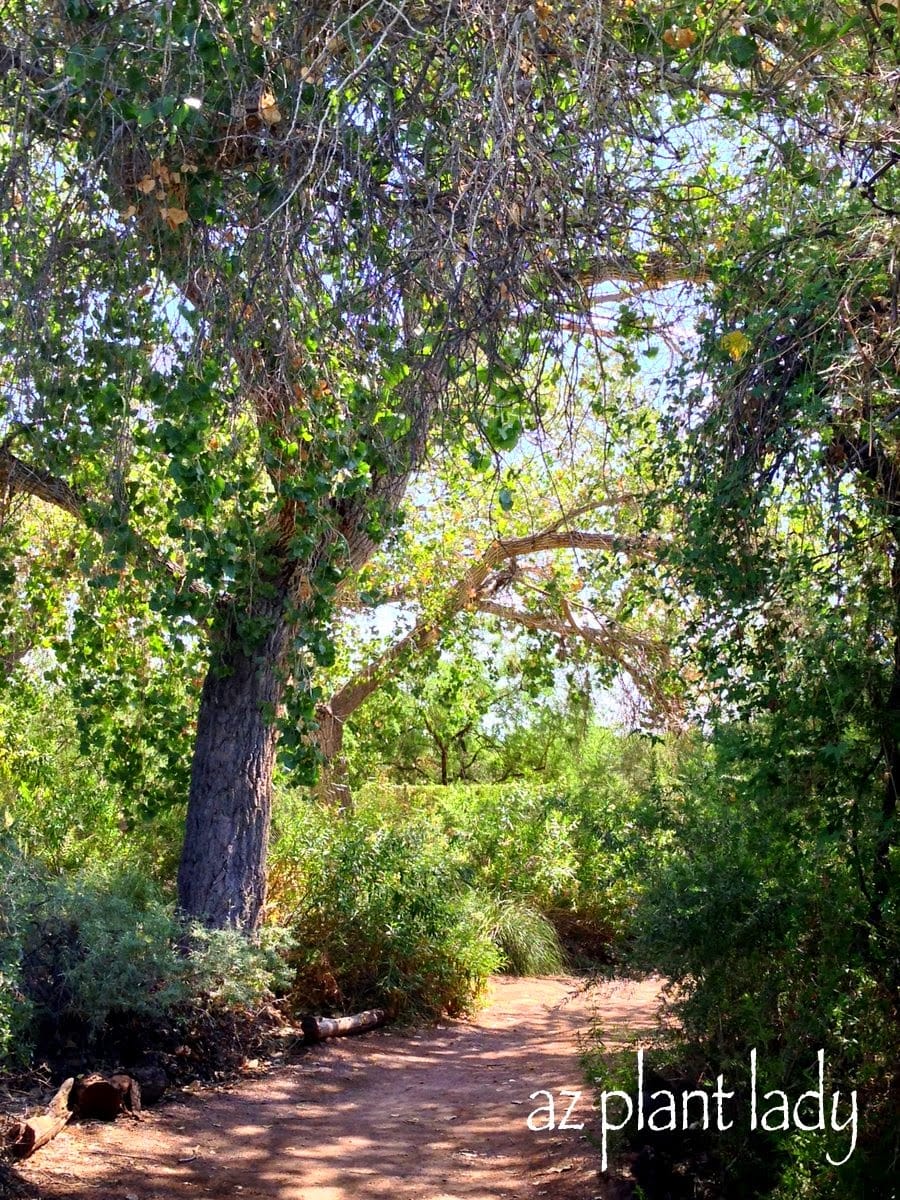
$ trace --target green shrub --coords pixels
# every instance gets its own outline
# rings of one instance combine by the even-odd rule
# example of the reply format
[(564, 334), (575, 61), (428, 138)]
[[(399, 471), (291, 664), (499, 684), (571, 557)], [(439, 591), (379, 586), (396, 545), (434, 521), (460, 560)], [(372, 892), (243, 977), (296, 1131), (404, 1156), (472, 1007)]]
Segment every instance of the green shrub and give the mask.
[(298, 943), (296, 1003), (309, 1007), (349, 1008), (372, 1003), (386, 1004), (398, 1012), (465, 1008), (488, 972), (498, 965), (520, 974), (558, 973), (565, 961), (557, 929), (581, 957), (596, 961), (626, 922), (649, 855), (656, 853), (664, 825), (656, 808), (611, 768), (599, 774), (604, 784), (564, 790), (522, 784), (413, 787), (369, 786), (358, 795), (352, 816), (337, 818), (332, 810), (288, 792), (280, 796), (276, 809), (276, 833), (270, 860), (270, 909), (273, 919), (291, 928)]
[[(19, 679), (14, 693), (0, 696), (0, 829), (27, 859), (58, 872), (127, 863), (165, 884), (174, 878), (184, 826), (184, 806), (176, 803), (151, 805), (135, 786), (135, 778), (126, 785), (120, 775), (113, 779), (102, 756), (91, 755), (82, 750), (75, 707), (64, 691), (44, 688), (25, 678)], [(144, 781), (149, 792), (158, 784)]]
[(53, 1054), (65, 1046), (97, 1046), (117, 1027), (143, 1028), (150, 1041), (153, 1028), (194, 1007), (251, 1008), (284, 982), (284, 933), (270, 930), (257, 945), (232, 932), (184, 928), (154, 883), (134, 869), (87, 870), (71, 875), (54, 875), (38, 864), (27, 863), (16, 849), (0, 851), (0, 881), (5, 902), (0, 923), (0, 1057), (24, 1059), (31, 1045)]
[(22, 902), (29, 876), (20, 855), (9, 838), (0, 838), (0, 1063), (7, 1061), (20, 1065), (26, 1063), (31, 1049), (30, 1041), (32, 1006), (22, 987), (21, 968), (23, 923)]
[(10, 937), (4, 921), (0, 917), (0, 1065), (6, 1060), (16, 1065), (25, 1065), (31, 1052), (30, 1029), (33, 1014), (32, 1007), (21, 986), (18, 948), (14, 939)]
[(378, 1004), (397, 1016), (436, 1016), (443, 1012), (458, 1014), (473, 1006), (489, 974), (499, 967), (499, 956), (481, 923), (473, 920), (470, 896), (454, 863), (448, 861), (442, 844), (430, 836), (427, 823), (410, 823), (398, 829), (381, 827), (373, 815), (335, 822), (334, 813), (310, 807), (305, 813), (295, 813), (273, 850), (271, 905), (278, 921), (290, 928), (297, 947), (290, 958), (296, 973), (292, 996), (298, 1009), (348, 1010)]
[(236, 930), (210, 930), (198, 925), (192, 925), (187, 933), (188, 959), (182, 962), (182, 978), (194, 996), (201, 996), (210, 1003), (246, 1009), (253, 1008), (271, 994), (286, 992), (291, 983), (292, 973), (287, 957), (293, 946), (292, 936), (287, 930), (272, 926), (263, 927), (257, 940), (252, 942)]
[[(695, 758), (683, 778), (671, 811), (672, 840), (637, 901), (631, 960), (638, 968), (660, 971), (678, 986), (681, 1035), (706, 1065), (706, 1074), (746, 1079), (749, 1050), (756, 1049), (767, 1085), (798, 1094), (814, 1086), (815, 1052), (825, 1049), (831, 1088), (858, 1089), (865, 1125), (852, 1160), (837, 1170), (825, 1162), (826, 1136), (802, 1137), (795, 1131), (770, 1135), (769, 1144), (734, 1145), (734, 1171), (749, 1179), (754, 1156), (780, 1154), (784, 1173), (774, 1195), (785, 1198), (887, 1195), (900, 1148), (894, 1116), (900, 1094), (895, 1067), (900, 1050), (896, 984), (900, 925), (873, 915), (872, 889), (865, 879), (879, 837), (881, 796), (865, 775), (866, 760), (837, 763), (829, 744), (819, 753), (813, 737), (763, 721), (720, 731), (704, 759)], [(896, 893), (886, 894), (882, 912), (896, 915)], [(846, 1139), (830, 1152), (846, 1153)]]
[(4, 749), (0, 762), (0, 826), (12, 838), (23, 854), (56, 870), (77, 868), (87, 861), (107, 861), (121, 853), (120, 808), (118, 793), (91, 761), (80, 753), (74, 716), (64, 696), (49, 696), (24, 683), (16, 692), (15, 703), (7, 696), (0, 697), (0, 744)]
[(636, 898), (672, 836), (668, 798), (654, 764), (669, 748), (658, 748), (645, 739), (628, 752), (651, 760), (641, 771), (622, 763), (621, 741), (600, 730), (593, 770), (584, 783), (571, 782), (566, 786), (539, 786), (520, 783), (439, 787), (369, 787), (359, 795), (358, 813), (376, 813), (383, 824), (402, 828), (408, 820), (427, 821), (433, 838), (446, 843), (446, 852), (471, 886), (486, 896), (519, 900), (546, 916), (585, 958), (608, 957), (612, 943), (627, 933)]

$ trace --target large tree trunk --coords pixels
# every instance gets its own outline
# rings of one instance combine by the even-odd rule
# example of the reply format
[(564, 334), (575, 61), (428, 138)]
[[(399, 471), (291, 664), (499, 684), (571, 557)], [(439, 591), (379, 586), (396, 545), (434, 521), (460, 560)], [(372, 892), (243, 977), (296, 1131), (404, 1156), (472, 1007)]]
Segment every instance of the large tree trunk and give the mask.
[(184, 914), (214, 928), (239, 928), (250, 932), (258, 926), (264, 904), (276, 734), (273, 717), (281, 702), (285, 686), (282, 668), (288, 629), (282, 596), (252, 614), (269, 626), (256, 647), (248, 648), (237, 634), (233, 613), (225, 623), (224, 635), (217, 640), (201, 696), (184, 842), (178, 877), (179, 904)]
[[(421, 461), (433, 406), (419, 399), (406, 445), (396, 451), (405, 457), (405, 466), (395, 474), (381, 477), (372, 492), (345, 505), (335, 505), (336, 522), (304, 565), (284, 563), (284, 575), (267, 600), (257, 600), (245, 623), (265, 630), (251, 646), (240, 633), (235, 609), (224, 614), (201, 695), (184, 842), (178, 876), (178, 899), (183, 914), (214, 928), (236, 928), (253, 933), (262, 918), (266, 892), (266, 869), (272, 802), (272, 781), (277, 735), (274, 719), (284, 698), (286, 652), (294, 627), (287, 612), (296, 610), (297, 580), (309, 580), (338, 543), (345, 573), (355, 572), (371, 557), (375, 544), (367, 532), (368, 516), (376, 505), (384, 512), (394, 511), (405, 493), (410, 471)], [(340, 747), (341, 726), (333, 725), (334, 750)]]

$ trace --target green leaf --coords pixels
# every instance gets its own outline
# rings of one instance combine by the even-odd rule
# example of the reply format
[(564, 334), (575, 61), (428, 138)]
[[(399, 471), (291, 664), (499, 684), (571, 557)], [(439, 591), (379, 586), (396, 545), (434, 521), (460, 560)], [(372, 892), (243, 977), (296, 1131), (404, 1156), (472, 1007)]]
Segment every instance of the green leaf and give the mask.
[(758, 46), (754, 39), (744, 34), (727, 39), (726, 47), (729, 59), (733, 65), (740, 67), (747, 67), (755, 61), (758, 53)]

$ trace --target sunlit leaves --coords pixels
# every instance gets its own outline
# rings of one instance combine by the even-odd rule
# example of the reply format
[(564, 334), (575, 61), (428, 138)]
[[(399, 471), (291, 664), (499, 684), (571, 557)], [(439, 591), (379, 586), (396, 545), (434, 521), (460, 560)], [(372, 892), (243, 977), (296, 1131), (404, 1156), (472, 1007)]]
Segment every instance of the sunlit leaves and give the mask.
[(281, 122), (282, 116), (275, 97), (273, 93), (269, 91), (264, 91), (260, 97), (259, 104), (259, 111), (260, 115), (267, 126), (273, 126)]
[(752, 344), (750, 339), (742, 330), (734, 330), (722, 335), (720, 339), (720, 345), (730, 356), (735, 361), (739, 361), (746, 353)]

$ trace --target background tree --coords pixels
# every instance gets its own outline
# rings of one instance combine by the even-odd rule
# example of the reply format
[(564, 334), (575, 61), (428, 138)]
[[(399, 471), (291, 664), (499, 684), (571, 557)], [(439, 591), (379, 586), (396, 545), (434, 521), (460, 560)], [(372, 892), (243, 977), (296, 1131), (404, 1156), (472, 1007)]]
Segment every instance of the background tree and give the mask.
[[(640, 694), (641, 720), (658, 728), (678, 722), (678, 690), (668, 672), (668, 643), (674, 634), (674, 615), (664, 609), (655, 582), (656, 561), (669, 535), (643, 529), (646, 509), (657, 483), (646, 474), (656, 421), (619, 381), (604, 392), (584, 386), (594, 408), (591, 421), (575, 430), (548, 422), (538, 445), (523, 440), (513, 453), (497, 455), (490, 472), (474, 468), (467, 455), (448, 453), (414, 480), (406, 522), (367, 565), (356, 586), (345, 589), (339, 607), (345, 617), (336, 664), (321, 680), (331, 699), (319, 707), (319, 740), (337, 781), (344, 727), (364, 703), (399, 676), (426, 701), (430, 684), (420, 679), (441, 646), (453, 647), (450, 658), (457, 663), (462, 641), (484, 634), (479, 653), (489, 660), (504, 639), (519, 658), (512, 673), (539, 688), (552, 688), (557, 675), (590, 666), (606, 684), (626, 677)], [(501, 651), (496, 670), (507, 672), (510, 653)], [(382, 717), (388, 700), (373, 701)]]
[(478, 635), (464, 625), (458, 639), (444, 645), (436, 667), (422, 676), (422, 660), (395, 675), (347, 721), (345, 749), (351, 786), (380, 780), (405, 784), (470, 782), (485, 783), (558, 778), (572, 762), (595, 712), (593, 679), (589, 670), (563, 675), (516, 654), (502, 636)]

